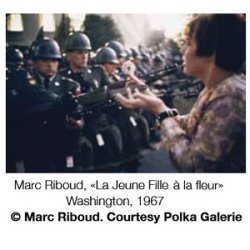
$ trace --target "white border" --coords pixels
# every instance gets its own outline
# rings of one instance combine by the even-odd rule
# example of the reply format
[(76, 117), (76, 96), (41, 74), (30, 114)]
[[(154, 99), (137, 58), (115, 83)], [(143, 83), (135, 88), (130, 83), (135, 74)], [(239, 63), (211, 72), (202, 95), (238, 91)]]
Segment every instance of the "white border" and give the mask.
[[(1, 56), (0, 60), (2, 72), (0, 76), (1, 84), (0, 99), (1, 103), (0, 107), (1, 121), (0, 125), (1, 151), (0, 190), (1, 203), (0, 224), (2, 235), (0, 244), (2, 249), (50, 249), (125, 249), (191, 249), (195, 250), (202, 249), (249, 249), (249, 192), (250, 188), (249, 173), (245, 174), (148, 174), (128, 174), (124, 175), (110, 174), (89, 174), (71, 175), (63, 174), (47, 175), (21, 174), (13, 175), (5, 173), (5, 120), (5, 92), (4, 85), (5, 57)], [(47, 178), (73, 181), (79, 178), (110, 180), (121, 179), (125, 181), (146, 181), (150, 178), (159, 179), (170, 181), (187, 179), (192, 182), (198, 179), (222, 182), (225, 187), (222, 191), (208, 193), (204, 192), (184, 192), (168, 194), (168, 204), (165, 209), (171, 209), (175, 211), (198, 211), (206, 209), (212, 211), (220, 210), (225, 212), (238, 211), (242, 213), (246, 219), (240, 224), (226, 223), (203, 224), (199, 223), (194, 224), (184, 223), (151, 225), (138, 223), (130, 224), (123, 223), (109, 224), (79, 224), (68, 223), (64, 224), (34, 223), (28, 224), (11, 222), (9, 216), (12, 211), (30, 209), (47, 212), (68, 209), (65, 205), (62, 192), (21, 192), (13, 191), (13, 180), (22, 179), (33, 181), (41, 181)], [(144, 0), (130, 0), (124, 1), (116, 0), (50, 1), (10, 1), (1, 3), (1, 39), (0, 54), (5, 55), (4, 49), (5, 43), (5, 13), (79, 13), (83, 12), (90, 13), (205, 13), (211, 12), (224, 13), (237, 12), (242, 13), (247, 12), (247, 22), (249, 23), (248, 4), (246, 0), (228, 1), (207, 1), (187, 0), (164, 1), (154, 0), (149, 3)], [(133, 192), (129, 194), (133, 199), (141, 193)], [(247, 100), (249, 100), (249, 88), (247, 87)], [(247, 119), (247, 127), (249, 132), (249, 119)], [(249, 149), (249, 141), (247, 137), (247, 149)], [(152, 208), (147, 211), (151, 212), (157, 211)], [(128, 214), (128, 210), (120, 209)], [(148, 209), (140, 209), (144, 213)], [(246, 70), (249, 72), (249, 63)]]

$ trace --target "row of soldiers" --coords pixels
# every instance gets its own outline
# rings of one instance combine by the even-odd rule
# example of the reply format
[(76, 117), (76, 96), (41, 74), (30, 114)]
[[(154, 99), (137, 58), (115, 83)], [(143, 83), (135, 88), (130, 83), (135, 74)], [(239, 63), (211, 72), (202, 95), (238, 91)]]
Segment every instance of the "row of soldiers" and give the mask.
[(150, 55), (136, 50), (126, 51), (121, 43), (116, 41), (110, 42), (96, 52), (96, 57), (90, 60), (91, 42), (85, 34), (79, 33), (73, 33), (68, 36), (65, 45), (66, 61), (62, 60), (62, 55), (59, 45), (55, 40), (48, 38), (39, 39), (33, 43), (30, 54), (32, 61), (26, 69), (22, 65), (22, 56), (17, 49), (7, 48), (6, 98), (7, 124), (7, 172), (14, 172), (21, 169), (26, 172), (101, 172), (105, 171), (118, 172), (132, 172), (137, 171), (139, 151), (150, 146), (150, 126), (146, 114), (129, 110), (117, 105), (113, 105), (107, 109), (99, 108), (83, 114), (83, 107), (77, 102), (77, 97), (105, 88), (109, 90), (125, 87), (130, 82), (123, 69), (124, 62), (133, 60), (133, 64), (127, 64), (133, 66), (136, 75), (141, 76), (149, 73), (157, 67), (162, 68), (164, 64), (164, 56), (156, 55), (154, 59), (154, 66), (152, 66)]

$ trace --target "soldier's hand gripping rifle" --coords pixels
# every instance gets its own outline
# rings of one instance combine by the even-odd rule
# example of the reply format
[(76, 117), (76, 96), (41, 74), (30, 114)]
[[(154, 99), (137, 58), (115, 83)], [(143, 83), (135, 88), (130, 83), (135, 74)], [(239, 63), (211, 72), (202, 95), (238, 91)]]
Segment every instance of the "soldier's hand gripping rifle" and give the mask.
[[(87, 114), (91, 114), (98, 110), (104, 110), (116, 106), (120, 106), (115, 100), (115, 94), (119, 93), (125, 96), (127, 95), (127, 90), (129, 87), (132, 93), (136, 91), (145, 91), (148, 87), (146, 84), (142, 85), (135, 84), (137, 85), (129, 85), (131, 86), (115, 89), (108, 89), (108, 87), (97, 89), (92, 92), (90, 92), (76, 96), (74, 96), (70, 93), (65, 94), (63, 97), (59, 98), (55, 96), (52, 100), (34, 106), (27, 110), (24, 115), (26, 117), (32, 117), (34, 118), (39, 117), (41, 118), (50, 116), (54, 117), (58, 115), (69, 115), (77, 120)], [(182, 87), (182, 89), (187, 88), (194, 86), (200, 82), (197, 81), (190, 84), (186, 84), (178, 87)]]
[(82, 114), (90, 114), (96, 110), (104, 110), (111, 107), (118, 105), (114, 98), (117, 93), (121, 93), (121, 94), (126, 96), (127, 94), (127, 90), (129, 87), (132, 93), (136, 91), (144, 91), (149, 87), (146, 85), (130, 85), (132, 86), (115, 89), (108, 89), (108, 87), (101, 88), (89, 93), (83, 94), (77, 96), (78, 102), (82, 107)]
[[(66, 93), (62, 96), (58, 96), (57, 94), (46, 91), (41, 90), (32, 92), (32, 99), (28, 97), (26, 101), (28, 104), (24, 111), (18, 113), (17, 119), (21, 119), (26, 120), (45, 119), (52, 118), (61, 117), (72, 114), (77, 113), (78, 103), (77, 98), (70, 92)], [(36, 99), (39, 100), (40, 101), (36, 101)]]
[(174, 64), (176, 65), (167, 66), (161, 69), (148, 74), (143, 75), (143, 79), (145, 79), (145, 84), (141, 85), (137, 84), (132, 84), (127, 87), (117, 88), (115, 86), (125, 86), (125, 80), (122, 85), (120, 81), (111, 86), (111, 90), (107, 87), (101, 88), (88, 93), (77, 96), (79, 105), (82, 105), (82, 114), (91, 113), (95, 110), (102, 109), (106, 109), (113, 106), (118, 105), (114, 99), (114, 98), (117, 93), (121, 93), (123, 95), (127, 95), (127, 88), (130, 88), (132, 94), (135, 90), (139, 91), (143, 91), (148, 88), (147, 84), (150, 84), (155, 81), (163, 77), (180, 71), (181, 67), (182, 66)]
[[(114, 98), (117, 93), (125, 95), (127, 94), (127, 88), (121, 88), (113, 90), (110, 90), (106, 87), (97, 89), (92, 92), (90, 92), (76, 96), (73, 96), (71, 92), (67, 93), (61, 97), (44, 91), (45, 95), (52, 95), (46, 101), (33, 105), (19, 115), (24, 119), (32, 119), (30, 120), (39, 119), (46, 119), (50, 117), (64, 117), (66, 114), (75, 119), (79, 119), (87, 114), (91, 114), (99, 110), (104, 110), (111, 107), (118, 105)], [(133, 85), (129, 87), (133, 93), (136, 89), (140, 91), (147, 89), (147, 85)]]
[[(170, 75), (181, 71), (182, 67), (181, 65), (173, 64), (160, 69), (154, 71), (150, 73), (144, 74), (139, 75), (138, 78), (142, 80), (145, 84), (149, 85), (149, 86), (156, 81), (159, 80), (168, 75)], [(125, 63), (127, 64), (123, 65), (123, 70), (125, 74), (126, 76), (127, 74), (127, 79), (122, 81), (118, 81), (114, 83), (109, 87), (113, 89), (114, 89), (126, 86), (133, 77), (131, 75), (135, 74), (134, 73), (134, 65), (130, 63)]]

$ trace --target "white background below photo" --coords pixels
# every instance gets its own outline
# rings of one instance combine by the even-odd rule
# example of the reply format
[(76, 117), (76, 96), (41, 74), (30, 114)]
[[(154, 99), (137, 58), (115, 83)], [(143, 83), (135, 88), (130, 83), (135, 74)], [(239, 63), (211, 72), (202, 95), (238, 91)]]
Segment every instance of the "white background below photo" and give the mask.
[[(162, 250), (170, 249), (215, 250), (220, 249), (233, 250), (237, 249), (242, 250), (250, 249), (249, 235), (250, 223), (250, 215), (249, 194), (250, 186), (248, 166), (249, 162), (249, 138), (247, 138), (247, 174), (241, 174), (87, 174), (6, 174), (5, 165), (5, 56), (2, 56), (0, 60), (2, 72), (0, 76), (2, 84), (0, 94), (1, 106), (0, 104), (1, 118), (0, 128), (1, 136), (1, 148), (0, 195), (1, 199), (0, 222), (1, 236), (0, 248), (10, 250), (16, 249), (25, 250), (32, 250), (101, 249), (142, 250), (147, 249)], [(1, 56), (5, 54), (5, 13), (70, 13), (74, 14), (83, 12), (90, 13), (145, 13), (149, 14), (178, 13), (246, 13), (249, 20), (249, 5), (246, 0), (230, 1), (213, 1), (199, 2), (195, 0), (184, 1), (178, 0), (174, 1), (158, 0), (148, 2), (144, 0), (124, 1), (119, 0), (65, 1), (10, 1), (1, 4), (1, 44), (0, 48)], [(22, 220), (16, 222), (11, 220), (11, 214), (18, 211), (22, 216), (25, 211), (43, 214), (63, 212), (73, 212), (77, 214), (92, 214), (99, 212), (104, 217), (111, 212), (118, 214), (159, 214), (163, 217), (164, 212), (172, 212), (178, 214), (182, 212), (197, 214), (198, 217), (201, 212), (230, 214), (234, 212), (242, 215), (242, 221), (236, 222), (206, 222), (199, 220), (195, 222), (165, 221), (161, 219), (159, 223), (145, 222), (113, 222), (109, 221), (97, 222), (74, 222), (42, 221), (26, 222)], [(181, 183), (185, 180), (195, 184), (198, 180), (210, 183), (222, 183), (224, 187), (217, 190), (174, 190), (170, 188), (166, 190), (147, 189), (141, 190), (92, 190), (84, 192), (80, 190), (23, 190), (15, 190), (15, 180), (19, 181), (36, 182), (44, 183), (45, 180), (56, 180), (62, 182), (74, 182), (83, 180), (89, 185), (97, 180), (101, 183), (107, 182), (111, 185), (118, 180), (122, 182), (144, 182), (147, 186), (148, 180), (161, 180), (173, 184), (176, 180)], [(133, 201), (134, 207), (120, 206), (108, 208), (99, 206), (68, 206), (65, 197), (70, 195), (82, 197), (94, 196), (105, 197), (127, 197)], [(165, 196), (162, 206), (139, 206), (137, 198), (146, 196)], [(249, 136), (249, 119), (247, 119), (247, 133)], [(246, 31), (249, 37), (249, 24)], [(249, 101), (249, 90), (247, 90), (247, 98)], [(247, 108), (247, 117), (249, 117), (249, 108)], [(250, 68), (247, 64), (247, 73)]]

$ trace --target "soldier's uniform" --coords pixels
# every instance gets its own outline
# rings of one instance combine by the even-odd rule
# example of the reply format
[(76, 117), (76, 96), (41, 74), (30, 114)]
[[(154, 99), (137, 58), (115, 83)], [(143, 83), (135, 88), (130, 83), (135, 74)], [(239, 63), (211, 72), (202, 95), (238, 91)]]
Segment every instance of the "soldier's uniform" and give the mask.
[[(82, 171), (83, 166), (81, 157), (84, 157), (84, 166), (90, 166), (93, 162), (93, 152), (91, 143), (81, 138), (81, 120), (78, 116), (77, 110), (74, 112), (69, 112), (64, 115), (44, 121), (46, 128), (47, 138), (43, 140), (48, 154), (55, 166), (51, 171), (57, 172), (74, 171)], [(80, 85), (71, 79), (60, 76), (58, 73), (49, 78), (40, 74), (38, 66), (33, 70), (33, 75), (38, 85), (46, 91), (59, 97), (62, 98), (70, 94), (77, 95), (80, 93)], [(59, 60), (61, 57), (59, 45), (54, 40), (45, 38), (39, 41), (33, 49), (32, 54), (33, 60), (38, 60), (42, 59), (47, 60)]]
[(50, 145), (48, 142), (49, 138), (48, 133), (48, 121), (52, 121), (61, 116), (61, 110), (59, 110), (61, 101), (58, 95), (51, 93), (40, 87), (36, 80), (26, 71), (21, 69), (18, 69), (7, 73), (7, 89), (6, 102), (7, 132), (7, 171), (13, 171), (8, 168), (13, 165), (13, 161), (24, 161), (25, 172), (41, 172), (56, 171), (56, 164), (52, 159), (48, 149)]
[(109, 84), (109, 82), (103, 70), (100, 66), (89, 66), (81, 72), (73, 72), (73, 71), (70, 67), (60, 70), (59, 73), (62, 76), (72, 79), (80, 84), (82, 93), (86, 93), (90, 91), (94, 91), (94, 90), (107, 85)]
[(22, 89), (22, 79), (25, 74), (23, 70), (17, 69), (19, 70), (7, 68), (6, 73), (6, 172), (16, 172), (16, 166), (17, 162), (23, 160), (23, 154), (21, 144), (21, 135), (22, 135), (18, 118), (18, 115), (23, 109), (21, 101), (20, 96)]
[(57, 73), (45, 84), (45, 78), (41, 77), (37, 71), (38, 70), (34, 70), (33, 76), (37, 81), (38, 84), (42, 87), (48, 91), (55, 93), (59, 95), (62, 95), (68, 92), (70, 92), (75, 95), (79, 95), (81, 93), (80, 90), (80, 84), (77, 82), (69, 78), (61, 76), (61, 75)]
[[(9, 47), (6, 52), (6, 61), (7, 65), (6, 78), (6, 162), (7, 172), (20, 171), (24, 171), (24, 167), (23, 163), (27, 163), (31, 158), (35, 158), (34, 147), (33, 143), (39, 134), (42, 130), (42, 118), (50, 116), (51, 110), (56, 108), (59, 99), (58, 99), (56, 95), (52, 95), (40, 88), (35, 80), (27, 71), (22, 68), (23, 62), (23, 57), (20, 51)], [(43, 156), (41, 160), (38, 164), (37, 168), (46, 160)]]
[[(136, 166), (138, 165), (137, 158), (140, 149), (147, 147), (149, 142), (149, 136), (148, 125), (145, 119), (137, 113), (131, 110), (123, 108), (118, 105), (110, 109), (108, 115), (110, 120), (112, 124), (116, 124), (119, 128), (121, 132), (122, 136), (123, 146), (123, 159), (125, 163), (124, 166), (123, 171), (136, 171)], [(114, 50), (110, 47), (105, 47), (98, 51), (96, 58), (96, 62), (100, 64), (105, 68), (105, 63), (110, 63), (118, 65), (118, 59), (117, 55)], [(116, 72), (112, 74), (105, 72), (109, 80), (109, 86), (111, 89), (115, 89), (119, 87), (125, 87), (124, 82), (117, 80), (122, 78), (123, 76), (120, 77)]]
[[(119, 130), (115, 125), (110, 124), (105, 113), (101, 110), (96, 109), (90, 114), (85, 114), (84, 121), (85, 119), (85, 124), (83, 128), (83, 134), (87, 139), (91, 141), (94, 151), (94, 165), (96, 166), (94, 170), (101, 168), (105, 171), (104, 165), (108, 165), (114, 162), (120, 161), (121, 157), (122, 151), (121, 135)], [(70, 69), (65, 69), (60, 71), (59, 73), (66, 76), (78, 81), (81, 85), (82, 92), (90, 92), (94, 90), (105, 86), (109, 83), (104, 73), (102, 67), (97, 66), (87, 68), (84, 72), (80, 73), (75, 73)]]
[[(93, 163), (93, 151), (91, 143), (85, 138), (81, 137), (81, 132), (83, 120), (78, 116), (77, 109), (75, 114), (69, 114), (65, 117), (61, 117), (61, 120), (54, 121), (51, 127), (51, 135), (53, 136), (53, 140), (55, 152), (58, 156), (59, 163), (62, 167), (61, 171), (84, 171), (85, 168), (90, 167)], [(48, 92), (54, 93), (61, 97), (68, 93), (71, 93), (76, 96), (80, 93), (80, 84), (72, 79), (64, 77), (57, 73), (51, 80), (48, 84), (48, 87), (44, 86), (44, 82), (39, 76), (37, 72), (34, 75), (41, 87), (45, 88)], [(67, 120), (71, 120), (68, 124)]]
[[(94, 150), (94, 168), (90, 171), (105, 171), (107, 170), (106, 166), (112, 165), (116, 165), (121, 159), (122, 151), (122, 147), (121, 136), (120, 131), (117, 126), (110, 124), (105, 113), (103, 113), (101, 109), (97, 109), (90, 113), (86, 114), (84, 118), (85, 122), (83, 129), (83, 134), (86, 138), (90, 140), (93, 146)], [(80, 83), (81, 88), (81, 92), (85, 93), (93, 91), (97, 89), (103, 88), (109, 84), (108, 80), (103, 70), (100, 66), (88, 66), (83, 69), (79, 72), (74, 72), (70, 67), (63, 69), (59, 72), (62, 76), (68, 77)], [(68, 51), (83, 50), (87, 51), (91, 50), (90, 42), (86, 35), (79, 33), (75, 33), (70, 35), (66, 41), (66, 52)]]

